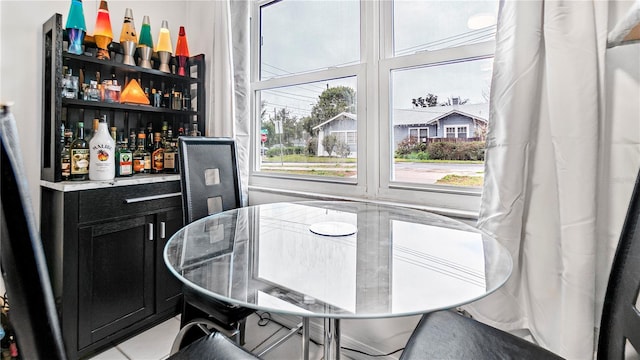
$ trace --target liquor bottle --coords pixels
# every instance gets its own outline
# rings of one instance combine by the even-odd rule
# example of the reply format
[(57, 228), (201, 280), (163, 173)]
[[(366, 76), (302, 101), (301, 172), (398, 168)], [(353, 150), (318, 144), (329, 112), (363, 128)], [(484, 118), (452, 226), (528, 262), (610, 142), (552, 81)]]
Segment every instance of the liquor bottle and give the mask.
[(135, 132), (135, 130), (130, 130), (129, 139), (129, 143), (128, 141), (129, 146), (129, 150), (133, 153), (136, 149), (137, 148), (136, 144), (137, 136)]
[(145, 136), (144, 131), (141, 130), (138, 134), (138, 141), (136, 150), (132, 153), (133, 161), (133, 170), (135, 174), (141, 174), (148, 173), (147, 168), (148, 170), (146, 163), (150, 157), (148, 152), (146, 151), (145, 142)]
[(188, 90), (183, 90), (182, 101), (182, 110), (185, 111), (190, 111), (191, 109), (191, 95), (189, 90), (187, 89)]
[(69, 138), (66, 135), (64, 124), (61, 127), (61, 143), (60, 141), (61, 149), (61, 172), (62, 180), (65, 181), (70, 179), (71, 159), (69, 146), (70, 146)]
[(89, 179), (91, 180), (104, 181), (113, 180), (115, 176), (115, 143), (109, 132), (106, 116), (105, 114), (99, 121), (98, 128), (92, 137), (89, 144), (90, 150), (90, 160)]
[(167, 140), (169, 126), (167, 121), (163, 121), (162, 123), (161, 132), (161, 141), (164, 148), (165, 143)]
[(153, 143), (154, 139), (153, 135), (153, 126), (151, 122), (147, 122), (146, 144), (146, 148), (150, 153), (153, 152)]
[(167, 137), (165, 142), (164, 159), (164, 172), (167, 173), (173, 174), (177, 173), (177, 151), (173, 141), (173, 135), (172, 130), (167, 130)]
[(116, 151), (116, 176), (120, 177), (133, 176), (133, 155), (128, 145), (128, 139), (124, 137), (122, 133), (120, 133), (120, 140), (119, 145)]
[(70, 178), (72, 180), (88, 180), (90, 155), (89, 144), (84, 138), (84, 122), (78, 122), (77, 127), (76, 139), (71, 143), (70, 148), (71, 163)]
[(164, 169), (164, 149), (161, 142), (161, 133), (157, 132), (154, 135), (154, 149), (152, 153), (152, 162), (151, 173), (157, 174), (158, 173), (162, 173)]
[(90, 131), (85, 131), (85, 140), (90, 143), (91, 139), (97, 131), (99, 126), (100, 119), (96, 117), (96, 118), (93, 119), (92, 126), (92, 130)]
[(115, 126), (110, 128), (110, 134), (114, 141), (115, 143), (117, 136), (117, 126), (116, 128)]

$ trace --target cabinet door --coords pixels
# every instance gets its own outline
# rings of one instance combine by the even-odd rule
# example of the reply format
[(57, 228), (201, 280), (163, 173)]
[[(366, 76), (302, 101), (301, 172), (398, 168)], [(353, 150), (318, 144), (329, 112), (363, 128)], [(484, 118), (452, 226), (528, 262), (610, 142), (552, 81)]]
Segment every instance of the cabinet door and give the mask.
[(138, 216), (123, 220), (79, 227), (78, 312), (78, 345), (80, 349), (154, 314), (153, 264), (155, 243), (154, 216)]
[(156, 248), (156, 312), (161, 313), (170, 309), (178, 311), (179, 309), (182, 292), (182, 284), (168, 269), (164, 261), (163, 254), (164, 248), (170, 237), (183, 226), (183, 217), (181, 208), (175, 209), (160, 213), (157, 216), (158, 240)]

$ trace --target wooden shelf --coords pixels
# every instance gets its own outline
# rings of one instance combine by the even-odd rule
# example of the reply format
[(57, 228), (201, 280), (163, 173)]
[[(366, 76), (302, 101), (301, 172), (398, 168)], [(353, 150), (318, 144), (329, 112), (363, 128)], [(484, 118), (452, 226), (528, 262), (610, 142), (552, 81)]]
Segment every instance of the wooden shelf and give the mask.
[(147, 113), (157, 113), (177, 115), (199, 115), (198, 111), (188, 111), (176, 110), (160, 107), (154, 107), (150, 105), (113, 103), (90, 101), (62, 98), (62, 106), (91, 109), (99, 109), (97, 110), (106, 109), (124, 111)]
[[(141, 73), (164, 78), (170, 81), (198, 83), (202, 83), (203, 79), (167, 73), (156, 69), (151, 69), (129, 65), (112, 60), (106, 60), (98, 59), (92, 56), (71, 54), (67, 52), (63, 52), (62, 55), (63, 60), (69, 65), (78, 66), (89, 64), (93, 64), (99, 67), (112, 71), (116, 69), (124, 73)], [(194, 61), (198, 56), (190, 58), (190, 61)]]

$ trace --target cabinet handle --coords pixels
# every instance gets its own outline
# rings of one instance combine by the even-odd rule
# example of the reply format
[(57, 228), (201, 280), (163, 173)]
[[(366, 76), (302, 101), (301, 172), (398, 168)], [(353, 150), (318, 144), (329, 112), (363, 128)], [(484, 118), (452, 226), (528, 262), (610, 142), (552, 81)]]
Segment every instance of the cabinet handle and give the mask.
[(165, 222), (163, 221), (164, 222), (160, 222), (160, 239), (165, 239), (165, 234), (166, 236), (165, 229)]
[(124, 200), (124, 203), (127, 204), (153, 200), (163, 199), (177, 196), (181, 196), (181, 192), (177, 192), (173, 193), (164, 194), (148, 196), (133, 198), (129, 198)]
[(148, 237), (150, 241), (153, 241), (154, 239), (154, 227), (153, 223), (149, 223), (148, 226), (149, 233)]

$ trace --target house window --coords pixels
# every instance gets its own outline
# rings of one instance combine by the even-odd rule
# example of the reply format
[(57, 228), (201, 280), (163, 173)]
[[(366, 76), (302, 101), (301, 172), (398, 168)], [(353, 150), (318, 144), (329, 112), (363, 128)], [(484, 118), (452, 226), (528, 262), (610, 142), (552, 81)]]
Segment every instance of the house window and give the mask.
[(429, 136), (429, 129), (427, 128), (409, 128), (409, 136), (415, 139), (421, 143), (427, 143)]
[(445, 127), (446, 137), (447, 138), (459, 138), (466, 139), (468, 138), (467, 133), (468, 135), (468, 126), (453, 126), (449, 127)]
[[(490, 82), (492, 71), (498, 0), (454, 1), (394, 1), (342, 0), (330, 1), (258, 0), (253, 2), (251, 51), (252, 57), (251, 88), (253, 106), (251, 186), (286, 189), (342, 196), (415, 202), (437, 206), (439, 201), (446, 207), (475, 208), (480, 187), (455, 191), (450, 183), (437, 181), (446, 176), (441, 165), (430, 174), (430, 160), (424, 156), (442, 156), (441, 152), (422, 151), (420, 162), (399, 160), (413, 156), (410, 148), (402, 147), (403, 141), (415, 137), (431, 146), (443, 142), (448, 138), (470, 137), (469, 129), (487, 125)], [(348, 144), (351, 153), (346, 157), (337, 156), (335, 151), (327, 152), (335, 138)], [(475, 200), (450, 201), (459, 193), (461, 199), (471, 193)], [(478, 171), (469, 171), (473, 176), (482, 172), (482, 164), (475, 161)], [(436, 195), (443, 190), (445, 185), (447, 196)], [(453, 164), (450, 172), (459, 173)], [(272, 148), (287, 149), (282, 153)]]
[(466, 127), (457, 127), (456, 130), (456, 137), (458, 138), (462, 138), (466, 139), (468, 137), (467, 135), (468, 131), (468, 127), (464, 126)]

